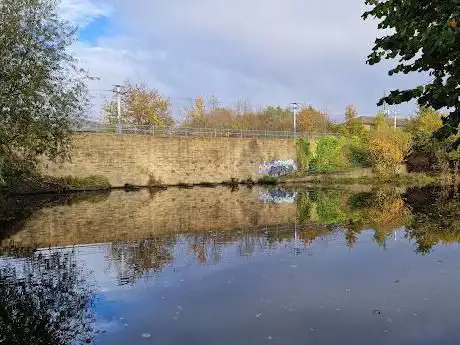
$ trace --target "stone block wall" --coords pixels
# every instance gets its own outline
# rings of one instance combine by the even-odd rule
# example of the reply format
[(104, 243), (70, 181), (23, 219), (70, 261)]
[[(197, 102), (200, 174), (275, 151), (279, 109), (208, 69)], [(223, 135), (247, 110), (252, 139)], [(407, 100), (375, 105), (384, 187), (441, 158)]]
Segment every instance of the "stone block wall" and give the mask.
[(61, 164), (47, 162), (43, 163), (42, 171), (46, 174), (54, 176), (70, 176), (85, 177), (93, 175), (101, 175), (106, 177), (115, 188), (127, 184), (148, 185), (154, 182), (164, 184), (192, 183), (209, 182), (217, 183), (234, 178), (242, 180), (250, 178), (256, 179), (262, 175), (260, 167), (274, 160), (296, 160), (296, 146), (293, 139), (237, 138), (224, 138), (220, 137), (206, 138), (171, 137), (156, 137), (148, 135), (87, 133), (75, 135), (73, 143), (72, 161)]

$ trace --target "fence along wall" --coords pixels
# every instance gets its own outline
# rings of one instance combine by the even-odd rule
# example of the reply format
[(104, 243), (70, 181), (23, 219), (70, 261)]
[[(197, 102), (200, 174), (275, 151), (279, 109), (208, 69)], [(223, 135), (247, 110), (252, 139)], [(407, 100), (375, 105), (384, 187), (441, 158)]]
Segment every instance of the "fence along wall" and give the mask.
[(115, 188), (126, 184), (145, 185), (156, 183), (169, 184), (211, 182), (218, 183), (232, 178), (243, 179), (251, 178), (255, 179), (266, 173), (266, 165), (275, 160), (296, 160), (296, 147), (294, 139), (239, 138), (220, 138), (155, 137), (150, 135), (86, 133), (75, 135), (73, 141), (72, 160), (63, 164), (43, 163), (42, 171), (46, 174), (54, 176), (70, 176), (84, 177), (95, 175), (104, 175)]

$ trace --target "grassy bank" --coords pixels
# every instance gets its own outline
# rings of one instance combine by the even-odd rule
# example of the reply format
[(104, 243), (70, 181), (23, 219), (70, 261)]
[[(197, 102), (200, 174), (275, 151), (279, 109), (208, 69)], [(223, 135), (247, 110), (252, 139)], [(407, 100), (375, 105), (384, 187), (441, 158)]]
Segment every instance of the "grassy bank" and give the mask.
[(25, 179), (19, 180), (12, 184), (6, 185), (0, 189), (0, 193), (5, 194), (18, 195), (31, 194), (62, 193), (86, 191), (108, 190), (112, 187), (108, 179), (103, 176), (94, 175), (82, 178), (70, 176), (61, 177), (41, 176), (31, 176)]

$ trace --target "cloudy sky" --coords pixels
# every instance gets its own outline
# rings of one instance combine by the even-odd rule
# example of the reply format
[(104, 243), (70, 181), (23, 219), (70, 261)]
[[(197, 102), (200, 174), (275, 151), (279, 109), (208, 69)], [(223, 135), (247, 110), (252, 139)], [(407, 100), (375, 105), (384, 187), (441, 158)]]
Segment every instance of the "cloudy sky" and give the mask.
[[(423, 76), (388, 77), (386, 71), (390, 65), (370, 66), (364, 63), (378, 33), (375, 22), (362, 20), (360, 16), (365, 9), (363, 0), (106, 0), (63, 0), (62, 11), (65, 17), (79, 26), (79, 40), (73, 48), (82, 65), (100, 80), (90, 82), (91, 95), (95, 99), (92, 116), (96, 116), (103, 97), (111, 97), (111, 93), (98, 90), (107, 90), (129, 78), (135, 81), (143, 81), (172, 99), (176, 116), (181, 116), (181, 110), (193, 97), (216, 95), (224, 105), (230, 105), (238, 99), (249, 99), (253, 105), (288, 105), (294, 101), (311, 105), (329, 112), (332, 118), (340, 119), (347, 104), (355, 104), (361, 114), (374, 114), (377, 110), (376, 103), (383, 91), (423, 83)], [(394, 108), (403, 116), (414, 110), (414, 104)]]

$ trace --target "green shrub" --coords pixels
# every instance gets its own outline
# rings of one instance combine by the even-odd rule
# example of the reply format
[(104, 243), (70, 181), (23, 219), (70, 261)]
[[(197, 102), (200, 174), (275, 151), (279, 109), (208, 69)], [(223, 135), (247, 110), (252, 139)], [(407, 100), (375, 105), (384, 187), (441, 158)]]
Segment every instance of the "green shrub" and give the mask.
[(343, 137), (328, 136), (324, 136), (317, 139), (316, 156), (314, 160), (314, 166), (315, 172), (321, 173), (337, 171), (337, 170), (349, 167), (351, 165), (346, 153), (347, 138)]
[(348, 158), (351, 166), (358, 168), (367, 168), (371, 166), (371, 163), (369, 157), (369, 153), (366, 145), (363, 139), (359, 137), (353, 137), (349, 138), (347, 148), (348, 154)]
[(301, 170), (306, 170), (309, 168), (309, 164), (312, 159), (312, 155), (309, 142), (308, 139), (304, 138), (299, 138), (296, 142), (297, 160), (298, 168)]

